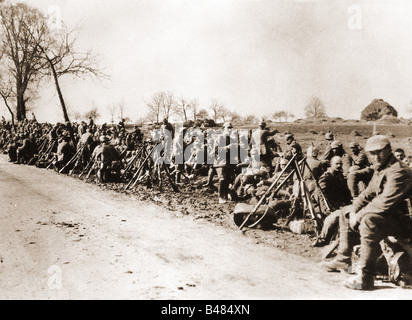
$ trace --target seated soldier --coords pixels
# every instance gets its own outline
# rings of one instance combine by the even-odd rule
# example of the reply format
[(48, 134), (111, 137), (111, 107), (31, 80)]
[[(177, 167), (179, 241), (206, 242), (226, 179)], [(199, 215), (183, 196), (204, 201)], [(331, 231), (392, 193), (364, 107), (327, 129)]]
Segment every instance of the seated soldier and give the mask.
[[(263, 179), (259, 182), (257, 184), (257, 189), (255, 193), (257, 196), (261, 195), (268, 190), (271, 185), (278, 179), (280, 179), (277, 181), (281, 182), (282, 178), (286, 178), (289, 173), (289, 170), (285, 171), (282, 175), (282, 172), (288, 163), (289, 162), (286, 158), (281, 158), (279, 161), (280, 169), (271, 177), (267, 179)], [(290, 197), (292, 193), (293, 183), (293, 179), (288, 179), (290, 180), (286, 183), (285, 183), (281, 190), (278, 191), (278, 194), (284, 196), (285, 198), (289, 198)]]
[(10, 139), (6, 147), (8, 155), (9, 155), (9, 162), (16, 162), (17, 164), (17, 150), (22, 144), (21, 136), (20, 134), (16, 134), (16, 135), (10, 137)]
[(349, 169), (347, 176), (347, 182), (352, 198), (356, 198), (360, 192), (366, 187), (369, 181), (373, 174), (373, 169), (371, 168), (367, 157), (357, 142), (352, 142), (348, 145), (351, 150), (352, 165)]
[(256, 186), (259, 182), (269, 178), (269, 171), (265, 165), (263, 165), (258, 156), (260, 152), (255, 148), (250, 150), (251, 156), (243, 163), (239, 163), (237, 167), (243, 167), (242, 172), (236, 176), (232, 189), (236, 193), (237, 197), (241, 198), (253, 195), (255, 190), (256, 190)]
[(394, 150), (394, 154), (395, 158), (396, 158), (402, 162), (408, 165), (408, 166), (412, 166), (412, 164), (410, 164), (408, 158), (406, 156), (405, 152), (402, 148), (398, 148)]
[(101, 144), (96, 151), (96, 157), (98, 165), (97, 176), (100, 182), (104, 182), (115, 181), (120, 177), (120, 172), (122, 165), (120, 155), (115, 146), (109, 144), (109, 138), (106, 136), (101, 136), (100, 139)]
[(303, 173), (303, 178), (305, 181), (309, 192), (312, 193), (316, 188), (316, 182), (323, 173), (324, 163), (318, 159), (319, 153), (319, 149), (312, 144), (308, 147), (307, 152), (306, 159), (306, 163), (310, 170), (305, 169)]
[(359, 271), (356, 276), (345, 281), (344, 285), (350, 289), (363, 290), (374, 290), (374, 280), (377, 261), (381, 250), (380, 242), (388, 236), (393, 236), (400, 239), (410, 236), (410, 230), (406, 219), (407, 207), (404, 200), (411, 195), (412, 187), (412, 170), (406, 165), (395, 158), (392, 152), (390, 141), (385, 135), (374, 135), (366, 141), (365, 151), (369, 153), (370, 159), (374, 167), (374, 174), (366, 189), (359, 195), (352, 205), (342, 208), (339, 223), (339, 244), (337, 254), (334, 260), (321, 263), (327, 272), (348, 271), (352, 263), (352, 253), (354, 245), (360, 240), (360, 255), (358, 263)]
[(321, 159), (324, 160), (329, 160), (329, 161), (335, 156), (340, 156), (342, 161), (342, 165), (343, 173), (344, 177), (346, 178), (349, 172), (349, 168), (352, 166), (353, 162), (352, 158), (345, 150), (341, 141), (339, 140), (333, 140), (330, 146), (331, 147), (328, 151), (324, 153)]
[(22, 145), (17, 148), (16, 153), (16, 162), (14, 163), (26, 163), (34, 156), (35, 152), (36, 152), (35, 147), (34, 137), (31, 135), (22, 135)]
[(57, 152), (55, 153), (54, 168), (58, 171), (64, 167), (73, 156), (74, 154), (74, 150), (70, 143), (70, 139), (71, 140), (69, 135), (63, 135), (60, 139), (57, 148)]
[[(327, 244), (336, 233), (338, 228), (339, 218), (340, 213), (338, 209), (351, 203), (352, 198), (346, 182), (343, 176), (342, 161), (341, 157), (335, 155), (330, 161), (330, 166), (326, 172), (319, 178), (319, 186), (324, 196), (318, 196), (320, 208), (323, 214), (327, 215), (324, 221), (321, 233), (318, 239), (314, 242), (313, 246), (322, 246)], [(325, 201), (329, 202), (326, 205)], [(320, 190), (318, 190), (318, 191), (320, 195)]]

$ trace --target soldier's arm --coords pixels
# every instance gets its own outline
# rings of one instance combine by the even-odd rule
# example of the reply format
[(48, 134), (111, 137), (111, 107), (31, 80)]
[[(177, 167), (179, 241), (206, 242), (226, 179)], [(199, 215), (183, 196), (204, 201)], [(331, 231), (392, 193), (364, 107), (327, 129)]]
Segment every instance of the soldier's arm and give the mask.
[(389, 212), (391, 208), (403, 201), (406, 195), (411, 192), (412, 188), (412, 178), (411, 174), (407, 172), (403, 169), (392, 172), (389, 172), (386, 176), (387, 181), (386, 182), (383, 192), (377, 195), (367, 204), (360, 210), (356, 214), (356, 219), (360, 222), (363, 216), (368, 213), (385, 214)]

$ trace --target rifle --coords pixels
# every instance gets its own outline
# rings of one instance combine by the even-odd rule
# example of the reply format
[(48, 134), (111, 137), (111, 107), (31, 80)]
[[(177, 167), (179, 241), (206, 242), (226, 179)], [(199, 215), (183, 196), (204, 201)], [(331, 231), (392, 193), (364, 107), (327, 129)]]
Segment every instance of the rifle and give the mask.
[(86, 177), (86, 179), (89, 179), (90, 176), (92, 171), (93, 171), (94, 168), (97, 161), (97, 156), (96, 154), (93, 158), (93, 162), (91, 166), (90, 167), (90, 168)]
[[(321, 232), (322, 225), (322, 221), (321, 217), (318, 217), (314, 210), (312, 201), (311, 201), (309, 192), (308, 191), (301, 172), (298, 167), (298, 165), (295, 160), (295, 163), (297, 170), (296, 170), (300, 184), (300, 188), (302, 195), (301, 195), (304, 200), (306, 200), (306, 203), (310, 213), (310, 215), (315, 225), (317, 235), (318, 237), (320, 230)], [(305, 160), (306, 158), (302, 159)]]
[(79, 176), (79, 178), (84, 174), (86, 170), (89, 170), (90, 166), (94, 163), (95, 155), (93, 155), (87, 164), (83, 169)]
[(130, 169), (134, 163), (136, 159), (140, 156), (143, 150), (144, 146), (142, 146), (139, 150), (133, 157), (126, 166), (124, 171), (121, 176), (122, 179)]
[[(245, 218), (245, 219), (239, 227), (240, 231), (252, 215), (256, 213), (256, 212), (260, 206), (266, 199), (272, 191), (272, 190), (276, 185), (282, 176), (290, 166), (295, 159), (297, 155), (298, 154), (294, 154), (285, 167), (281, 172), (275, 181), (271, 184), (269, 188), (261, 197), (258, 202), (252, 210)], [(276, 191), (277, 193), (280, 188), (287, 180), (292, 175), (293, 171), (292, 171), (288, 176), (278, 187), (275, 191)]]
[(80, 152), (82, 152), (84, 148), (84, 146), (82, 146), (82, 147), (78, 149), (73, 157), (59, 170), (59, 173), (62, 173), (66, 167), (67, 167), (72, 163), (73, 163), (74, 160), (79, 156)]
[(153, 148), (147, 155), (146, 157), (141, 164), (138, 169), (135, 173), (132, 178), (126, 186), (125, 190), (126, 189), (127, 190), (134, 179), (136, 179), (131, 187), (134, 187), (137, 182), (137, 178), (136, 180), (137, 177), (143, 167), (151, 155), (153, 150)]

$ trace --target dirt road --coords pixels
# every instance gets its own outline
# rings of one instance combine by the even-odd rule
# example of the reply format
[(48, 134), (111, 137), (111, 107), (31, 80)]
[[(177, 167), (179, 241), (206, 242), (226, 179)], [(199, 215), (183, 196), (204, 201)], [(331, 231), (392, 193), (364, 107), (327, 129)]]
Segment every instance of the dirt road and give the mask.
[(9, 163), (6, 156), (0, 155), (1, 240), (0, 249), (1, 299), (197, 299), (356, 299), (412, 299), (412, 290), (391, 287), (386, 285), (372, 292), (354, 292), (345, 288), (340, 284), (347, 276), (338, 274), (326, 274), (319, 269), (318, 265), (299, 256), (292, 255), (265, 244), (259, 243), (239, 233), (214, 225), (210, 222), (171, 212), (152, 204), (140, 202), (127, 195), (108, 190), (102, 190), (96, 185), (86, 183), (74, 177), (58, 174), (54, 171)]

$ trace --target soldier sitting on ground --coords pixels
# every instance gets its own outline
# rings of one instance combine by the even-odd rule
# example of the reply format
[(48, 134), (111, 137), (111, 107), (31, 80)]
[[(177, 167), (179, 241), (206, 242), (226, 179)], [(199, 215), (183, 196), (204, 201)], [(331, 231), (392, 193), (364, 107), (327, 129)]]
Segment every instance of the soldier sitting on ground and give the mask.
[(374, 174), (366, 189), (357, 197), (353, 204), (340, 209), (339, 230), (339, 244), (336, 257), (331, 261), (321, 263), (327, 272), (344, 271), (348, 272), (352, 262), (352, 251), (360, 237), (360, 246), (359, 271), (357, 275), (347, 280), (344, 284), (347, 288), (361, 290), (370, 290), (374, 288), (374, 280), (377, 260), (381, 251), (380, 242), (388, 236), (393, 236), (402, 239), (410, 236), (410, 219), (406, 218), (407, 208), (405, 199), (411, 196), (412, 188), (412, 169), (397, 159), (393, 155), (389, 139), (382, 135), (374, 135), (366, 141), (365, 151), (369, 153), (371, 161), (374, 167)]
[(351, 157), (353, 161), (352, 165), (349, 169), (347, 177), (347, 183), (353, 199), (357, 197), (361, 191), (365, 189), (369, 182), (373, 174), (373, 168), (370, 166), (369, 161), (366, 155), (362, 150), (362, 149), (357, 142), (352, 142), (348, 145), (351, 150)]
[(23, 163), (25, 164), (33, 157), (36, 152), (35, 147), (35, 143), (34, 138), (32, 134), (25, 134), (27, 135), (22, 135), (22, 145), (17, 148), (16, 153), (16, 163), (21, 164), (19, 163)]
[[(352, 198), (346, 182), (343, 176), (342, 161), (341, 157), (335, 155), (330, 161), (330, 166), (326, 172), (319, 178), (319, 186), (321, 190), (317, 190), (320, 208), (323, 214), (327, 215), (324, 221), (321, 233), (318, 239), (314, 242), (313, 246), (318, 247), (328, 244), (332, 237), (337, 234), (340, 213), (338, 209), (351, 203)], [(319, 195), (322, 191), (324, 197)]]
[(330, 150), (324, 153), (321, 159), (324, 160), (329, 160), (329, 161), (335, 156), (340, 156), (342, 160), (342, 164), (343, 174), (346, 180), (346, 178), (349, 172), (349, 168), (353, 165), (353, 161), (351, 157), (345, 150), (341, 141), (339, 140), (333, 140), (330, 146), (331, 146)]
[(97, 176), (100, 182), (109, 182), (118, 181), (120, 177), (120, 172), (122, 167), (122, 163), (120, 155), (115, 146), (109, 144), (109, 137), (105, 136), (101, 136), (99, 140), (100, 140), (101, 144), (97, 148), (96, 152), (97, 168)]
[[(57, 152), (55, 153), (54, 166), (54, 167), (56, 171), (60, 171), (68, 162), (73, 156), (75, 152), (74, 153), (74, 149), (70, 143), (71, 139), (69, 135), (66, 134), (59, 138), (59, 142), (57, 148)], [(67, 170), (69, 169), (68, 167)]]
[(410, 165), (408, 158), (406, 156), (405, 152), (402, 148), (398, 148), (394, 150), (394, 156), (399, 160), (402, 162), (403, 162), (409, 166), (412, 166), (412, 162)]

